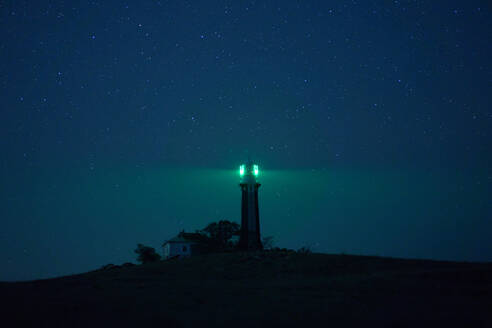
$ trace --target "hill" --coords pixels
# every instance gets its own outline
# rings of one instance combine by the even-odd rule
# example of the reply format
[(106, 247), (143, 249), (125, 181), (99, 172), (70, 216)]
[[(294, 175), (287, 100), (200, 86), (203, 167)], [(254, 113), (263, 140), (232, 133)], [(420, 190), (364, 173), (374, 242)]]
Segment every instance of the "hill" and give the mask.
[(26, 282), (0, 283), (1, 319), (5, 327), (31, 326), (36, 327), (308, 327), (312, 326), (323, 327), (492, 327), (492, 263), (466, 263), (399, 259), (363, 256), (316, 254), (302, 254), (286, 251), (270, 252), (209, 254), (181, 260), (167, 261), (137, 266), (111, 267), (82, 274), (51, 279)]

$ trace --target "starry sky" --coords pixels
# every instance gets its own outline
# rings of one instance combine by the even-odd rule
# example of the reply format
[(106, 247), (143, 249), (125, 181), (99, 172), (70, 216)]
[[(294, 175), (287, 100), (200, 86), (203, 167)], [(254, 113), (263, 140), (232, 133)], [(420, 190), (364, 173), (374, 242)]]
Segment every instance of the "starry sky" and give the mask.
[(0, 280), (32, 280), (88, 271), (106, 264), (134, 261), (137, 242), (157, 248), (181, 230), (194, 231), (215, 220), (227, 219), (240, 222), (240, 196), (238, 166), (250, 156), (260, 165), (260, 219), (263, 236), (273, 236), (277, 246), (297, 249), (303, 245), (319, 252), (474, 261), (492, 261), (492, 103), (492, 18), (490, 1), (200, 1), (120, 1), (0, 0)]

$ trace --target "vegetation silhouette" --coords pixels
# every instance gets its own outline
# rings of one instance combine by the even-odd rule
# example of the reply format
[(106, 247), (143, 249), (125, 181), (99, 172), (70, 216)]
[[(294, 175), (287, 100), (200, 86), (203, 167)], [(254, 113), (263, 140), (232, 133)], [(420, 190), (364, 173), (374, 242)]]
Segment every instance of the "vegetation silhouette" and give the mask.
[(267, 237), (263, 237), (262, 240), (263, 249), (266, 250), (272, 250), (274, 246), (274, 237), (272, 236), (265, 236)]
[(238, 236), (240, 231), (240, 226), (238, 223), (227, 220), (219, 220), (221, 221), (209, 223), (201, 232), (207, 236), (208, 242), (211, 249), (219, 251), (222, 250), (233, 250), (236, 246), (235, 242), (231, 240), (233, 236)]
[(138, 254), (137, 261), (143, 264), (155, 262), (159, 261), (162, 257), (160, 255), (156, 253), (155, 249), (151, 247), (143, 245), (144, 244), (138, 244), (137, 247), (134, 252)]

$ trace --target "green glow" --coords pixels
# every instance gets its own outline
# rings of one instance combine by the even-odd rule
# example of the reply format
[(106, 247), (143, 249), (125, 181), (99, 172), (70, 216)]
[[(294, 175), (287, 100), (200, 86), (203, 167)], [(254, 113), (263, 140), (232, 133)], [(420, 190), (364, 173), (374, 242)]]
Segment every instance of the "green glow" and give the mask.
[(259, 165), (254, 165), (253, 168), (254, 168), (254, 172), (255, 176), (258, 176), (259, 171), (258, 166)]
[(239, 173), (242, 177), (244, 174), (245, 169), (244, 171), (244, 165), (240, 165)]

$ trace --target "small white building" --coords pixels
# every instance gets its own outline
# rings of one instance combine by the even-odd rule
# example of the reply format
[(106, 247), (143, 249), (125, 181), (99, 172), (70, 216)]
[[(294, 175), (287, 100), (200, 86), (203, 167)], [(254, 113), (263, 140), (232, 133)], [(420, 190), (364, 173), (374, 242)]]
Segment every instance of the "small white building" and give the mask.
[(199, 244), (201, 235), (196, 233), (189, 233), (181, 232), (175, 237), (167, 241), (162, 245), (163, 249), (163, 255), (164, 259), (168, 259), (174, 257), (188, 257), (195, 253), (197, 244)]

